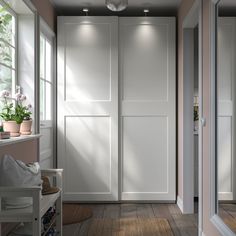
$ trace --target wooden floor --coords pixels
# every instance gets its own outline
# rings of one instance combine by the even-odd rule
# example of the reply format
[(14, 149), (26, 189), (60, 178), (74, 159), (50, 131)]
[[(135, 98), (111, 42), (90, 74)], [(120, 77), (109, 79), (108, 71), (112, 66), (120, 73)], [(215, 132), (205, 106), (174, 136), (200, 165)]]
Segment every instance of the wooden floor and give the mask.
[(236, 233), (236, 204), (225, 203), (220, 203), (219, 206), (219, 215), (226, 225), (235, 233)]
[[(93, 219), (100, 218), (116, 219), (121, 218), (154, 218), (152, 217), (166, 218), (168, 221), (175, 236), (197, 236), (197, 219), (198, 221), (197, 213), (189, 215), (182, 215), (177, 205), (173, 204), (93, 204), (89, 205), (84, 205), (84, 206), (92, 208), (93, 212)], [(79, 224), (69, 225), (63, 227), (63, 235), (66, 236), (98, 236), (98, 235), (90, 233), (90, 227), (92, 219), (91, 217), (90, 219)], [(139, 236), (139, 234), (132, 234), (132, 236)], [(147, 233), (142, 236), (149, 236)], [(106, 235), (100, 235), (103, 236), (108, 236)], [(197, 208), (195, 211), (197, 212)]]

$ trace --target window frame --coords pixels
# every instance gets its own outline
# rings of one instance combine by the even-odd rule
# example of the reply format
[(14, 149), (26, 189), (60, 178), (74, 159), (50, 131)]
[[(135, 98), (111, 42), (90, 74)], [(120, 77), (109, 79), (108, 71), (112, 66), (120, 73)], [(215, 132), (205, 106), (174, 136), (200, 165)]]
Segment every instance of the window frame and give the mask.
[(13, 78), (12, 81), (12, 90), (10, 91), (13, 97), (16, 92), (17, 88), (18, 80), (18, 18), (17, 14), (4, 0), (0, 0), (0, 5), (6, 9), (15, 19), (14, 30), (15, 32), (14, 45), (12, 45), (4, 40), (1, 40), (3, 43), (9, 45), (12, 49), (13, 47), (15, 51), (15, 55), (14, 62), (15, 68), (11, 66), (9, 66), (5, 64), (0, 62), (0, 65), (5, 67), (6, 68), (10, 69), (10, 70), (15, 72), (14, 80)]

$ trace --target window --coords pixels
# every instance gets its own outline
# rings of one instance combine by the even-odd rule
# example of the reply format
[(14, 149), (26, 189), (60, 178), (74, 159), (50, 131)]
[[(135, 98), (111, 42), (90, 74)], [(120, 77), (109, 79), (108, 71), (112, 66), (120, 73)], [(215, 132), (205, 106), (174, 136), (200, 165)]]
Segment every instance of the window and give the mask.
[(54, 46), (55, 36), (47, 24), (44, 20), (40, 18), (40, 87), (40, 133), (44, 141), (44, 142), (40, 143), (40, 155), (39, 159), (41, 167), (46, 169), (49, 168), (53, 168), (55, 159), (54, 156), (55, 152), (54, 148), (55, 138), (56, 138), (55, 133), (55, 122), (56, 114), (52, 111), (55, 111), (53, 104), (55, 104), (55, 98), (53, 97), (53, 93), (55, 84), (53, 74), (54, 76), (54, 65), (55, 61), (54, 54)]
[(52, 44), (49, 40), (45, 35), (41, 33), (40, 38), (40, 119), (41, 121), (45, 121), (52, 120), (52, 103), (53, 83), (53, 75), (52, 71), (53, 67), (52, 62)]
[(14, 92), (15, 94), (16, 74), (16, 37), (17, 39), (16, 30), (16, 15), (7, 4), (4, 4), (4, 2), (0, 0), (0, 91), (5, 90), (11, 91), (13, 96)]

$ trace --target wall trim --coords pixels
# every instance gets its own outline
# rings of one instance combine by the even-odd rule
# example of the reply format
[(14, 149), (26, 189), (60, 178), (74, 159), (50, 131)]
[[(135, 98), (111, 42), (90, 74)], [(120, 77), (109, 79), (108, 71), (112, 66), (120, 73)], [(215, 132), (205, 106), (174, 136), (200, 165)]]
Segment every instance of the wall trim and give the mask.
[(177, 196), (177, 205), (183, 214), (183, 200), (179, 197), (181, 196)]
[(223, 221), (219, 216), (215, 214), (211, 219), (211, 221), (216, 227), (222, 235), (227, 236), (235, 236), (235, 233), (232, 231), (230, 229)]

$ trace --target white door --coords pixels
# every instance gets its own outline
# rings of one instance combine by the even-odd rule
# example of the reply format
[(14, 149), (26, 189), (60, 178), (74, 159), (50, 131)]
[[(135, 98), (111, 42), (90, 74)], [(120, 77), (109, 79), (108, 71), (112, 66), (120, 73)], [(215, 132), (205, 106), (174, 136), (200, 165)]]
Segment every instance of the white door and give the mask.
[(218, 91), (218, 109), (217, 113), (218, 119), (218, 135), (217, 133), (218, 141), (217, 145), (218, 161), (218, 184), (219, 200), (231, 200), (235, 199), (234, 192), (236, 192), (236, 183), (234, 175), (235, 175), (234, 171), (236, 163), (234, 157), (235, 137), (235, 114), (234, 116), (235, 110), (234, 111), (235, 103), (235, 78), (236, 74), (235, 72), (236, 50), (235, 44), (236, 36), (236, 18), (223, 17), (219, 19), (218, 28), (218, 54), (217, 56), (218, 60), (217, 64), (218, 70), (217, 81)]
[(64, 168), (64, 200), (84, 200), (88, 201), (93, 200), (118, 200), (118, 25), (118, 21), (117, 17), (59, 17), (58, 20), (58, 167)]
[(122, 143), (121, 184), (122, 200), (176, 200), (176, 124), (176, 100), (175, 83), (176, 79), (175, 72), (175, 18), (163, 18), (141, 17), (139, 18), (120, 18), (120, 48), (119, 55), (121, 87), (121, 111), (122, 135), (121, 145)]

